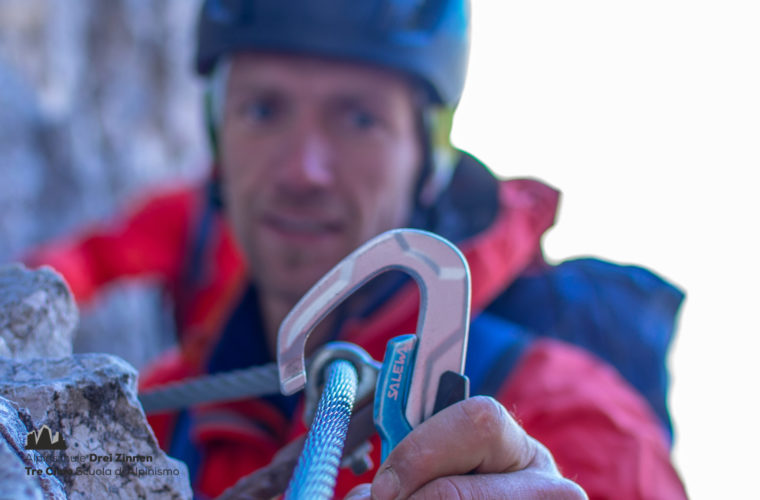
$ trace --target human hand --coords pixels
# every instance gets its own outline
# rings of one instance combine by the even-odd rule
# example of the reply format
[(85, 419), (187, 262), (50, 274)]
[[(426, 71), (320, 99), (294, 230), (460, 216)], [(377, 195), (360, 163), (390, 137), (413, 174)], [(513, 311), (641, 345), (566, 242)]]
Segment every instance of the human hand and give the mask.
[(397, 445), (379, 469), (372, 483), (356, 486), (345, 499), (354, 500), (367, 499), (380, 500), (403, 499), (503, 499), (518, 500), (541, 499), (587, 499), (586, 495), (578, 485), (561, 476), (549, 451), (524, 431), (500, 403), (489, 397), (478, 396), (467, 399), (442, 410), (418, 426)]

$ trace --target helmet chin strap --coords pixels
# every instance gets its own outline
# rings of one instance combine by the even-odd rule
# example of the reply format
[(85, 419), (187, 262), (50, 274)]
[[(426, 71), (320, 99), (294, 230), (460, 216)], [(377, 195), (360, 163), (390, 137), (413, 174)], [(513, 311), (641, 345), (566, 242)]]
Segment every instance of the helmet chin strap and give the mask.
[(213, 94), (210, 89), (206, 89), (203, 98), (203, 106), (204, 118), (210, 150), (212, 155), (212, 166), (209, 179), (207, 185), (207, 194), (208, 202), (213, 209), (219, 210), (223, 208), (223, 198), (221, 186), (221, 175), (220, 166), (221, 162), (218, 135), (218, 127), (214, 110)]
[(440, 105), (431, 104), (423, 110), (423, 130), (425, 143), (426, 161), (429, 165), (427, 174), (420, 179), (419, 189), (417, 193), (417, 202), (424, 207), (433, 205), (440, 194), (448, 185), (459, 157), (459, 152), (451, 145), (450, 136), (453, 120), (454, 109)]
[(203, 96), (203, 107), (204, 121), (212, 157), (212, 166), (211, 177), (208, 183), (207, 193), (209, 202), (214, 209), (222, 209), (224, 205), (221, 184), (221, 151), (219, 141), (219, 127), (222, 120), (227, 81), (229, 73), (230, 64), (228, 59), (224, 58), (217, 65), (214, 70), (206, 79), (206, 85)]

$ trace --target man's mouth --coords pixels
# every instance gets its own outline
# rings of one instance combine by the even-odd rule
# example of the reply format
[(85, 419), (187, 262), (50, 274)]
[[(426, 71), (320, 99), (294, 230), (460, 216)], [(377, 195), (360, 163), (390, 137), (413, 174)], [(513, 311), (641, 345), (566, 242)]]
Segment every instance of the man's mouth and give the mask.
[(264, 225), (278, 233), (285, 236), (304, 237), (317, 237), (333, 235), (339, 233), (343, 225), (336, 221), (276, 215), (270, 215), (263, 218)]

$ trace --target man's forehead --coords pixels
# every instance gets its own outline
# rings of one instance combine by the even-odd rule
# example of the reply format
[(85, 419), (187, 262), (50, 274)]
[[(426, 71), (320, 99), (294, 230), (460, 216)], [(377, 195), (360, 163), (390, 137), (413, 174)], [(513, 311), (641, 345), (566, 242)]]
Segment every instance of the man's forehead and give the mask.
[(279, 53), (239, 53), (230, 57), (229, 76), (229, 91), (239, 90), (243, 91), (253, 88), (273, 90), (280, 89), (284, 91), (291, 90), (307, 89), (313, 92), (338, 93), (346, 92), (361, 94), (386, 94), (392, 92), (403, 92), (411, 94), (412, 86), (406, 78), (393, 71), (363, 63), (310, 56)]

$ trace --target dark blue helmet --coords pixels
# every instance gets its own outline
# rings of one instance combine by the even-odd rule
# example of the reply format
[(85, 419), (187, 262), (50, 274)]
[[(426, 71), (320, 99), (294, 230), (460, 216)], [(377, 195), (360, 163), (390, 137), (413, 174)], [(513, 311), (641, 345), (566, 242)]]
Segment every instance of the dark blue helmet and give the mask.
[(363, 62), (399, 71), (419, 81), (428, 92), (432, 101), (451, 109), (457, 105), (463, 91), (469, 48), (470, 0), (206, 0), (202, 9), (198, 29), (196, 68), (201, 75), (209, 75), (221, 57), (239, 51), (271, 51), (309, 54)]

